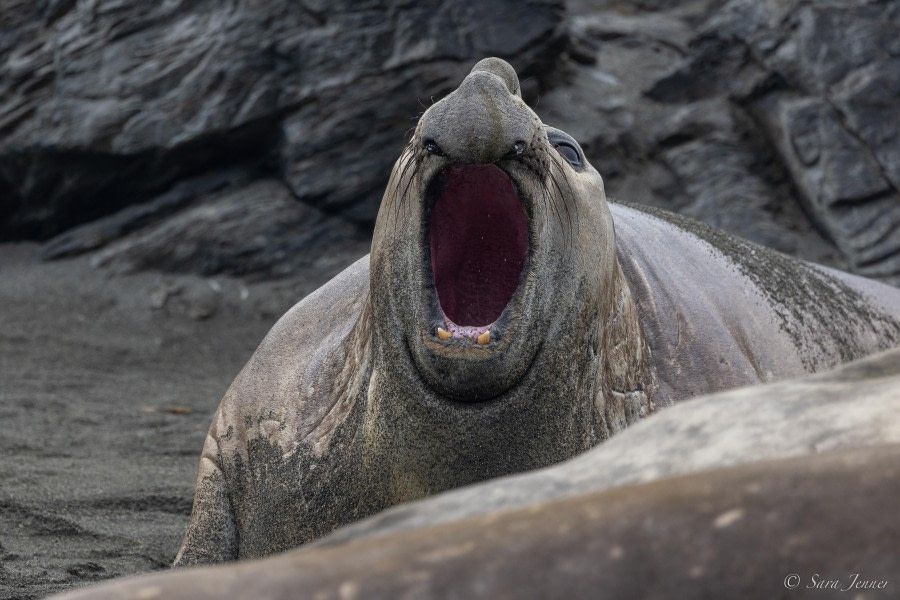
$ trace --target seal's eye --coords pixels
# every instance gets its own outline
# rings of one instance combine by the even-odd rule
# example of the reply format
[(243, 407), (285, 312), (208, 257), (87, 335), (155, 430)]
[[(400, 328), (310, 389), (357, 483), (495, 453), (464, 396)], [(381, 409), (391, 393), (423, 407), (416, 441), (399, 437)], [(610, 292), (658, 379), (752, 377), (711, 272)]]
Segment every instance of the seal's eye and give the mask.
[(437, 156), (445, 156), (444, 152), (441, 149), (434, 141), (435, 140), (427, 139), (423, 141), (423, 147), (430, 153)]
[(547, 126), (546, 131), (548, 140), (553, 147), (565, 158), (576, 171), (580, 171), (584, 168), (585, 161), (583, 153), (579, 145), (573, 138), (563, 131)]
[(566, 142), (561, 142), (553, 145), (557, 151), (570, 162), (573, 166), (577, 167), (581, 166), (581, 162), (578, 151), (574, 146)]

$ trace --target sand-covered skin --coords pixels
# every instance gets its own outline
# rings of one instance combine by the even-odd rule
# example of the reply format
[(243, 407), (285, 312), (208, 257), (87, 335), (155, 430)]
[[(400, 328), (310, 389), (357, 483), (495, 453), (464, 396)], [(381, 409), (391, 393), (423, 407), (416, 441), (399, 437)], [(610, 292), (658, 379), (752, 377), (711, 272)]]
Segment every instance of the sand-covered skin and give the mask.
[(167, 568), (175, 556), (189, 517), (200, 450), (207, 427), (223, 393), (276, 319), (302, 296), (321, 285), (327, 277), (250, 285), (234, 279), (146, 274), (111, 278), (82, 259), (43, 264), (32, 261), (36, 245), (0, 245), (0, 599), (35, 598), (103, 579)]

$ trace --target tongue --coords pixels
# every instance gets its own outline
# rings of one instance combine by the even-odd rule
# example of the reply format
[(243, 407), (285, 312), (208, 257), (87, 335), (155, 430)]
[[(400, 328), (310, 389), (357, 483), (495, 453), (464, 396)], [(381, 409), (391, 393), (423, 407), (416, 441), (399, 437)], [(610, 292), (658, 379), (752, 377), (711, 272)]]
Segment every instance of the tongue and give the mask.
[(441, 308), (448, 319), (459, 326), (476, 326), (489, 325), (496, 321), (518, 287), (528, 248), (527, 217), (511, 179), (496, 165), (466, 165), (447, 168), (440, 176), (441, 180), (437, 189), (442, 191), (432, 210), (430, 222), (430, 246), (433, 277)]

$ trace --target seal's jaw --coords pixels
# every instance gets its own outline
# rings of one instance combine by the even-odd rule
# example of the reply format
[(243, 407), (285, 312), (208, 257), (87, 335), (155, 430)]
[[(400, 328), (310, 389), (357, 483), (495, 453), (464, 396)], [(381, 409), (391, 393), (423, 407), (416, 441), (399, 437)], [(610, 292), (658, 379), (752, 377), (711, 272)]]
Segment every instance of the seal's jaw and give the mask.
[(429, 208), (425, 229), (430, 258), (425, 267), (429, 268), (434, 291), (433, 303), (438, 303), (437, 318), (432, 333), (442, 342), (471, 340), (482, 346), (498, 340), (498, 321), (521, 284), (529, 250), (529, 225), (525, 207), (511, 178), (496, 165), (458, 165), (447, 168), (437, 176), (429, 189)]

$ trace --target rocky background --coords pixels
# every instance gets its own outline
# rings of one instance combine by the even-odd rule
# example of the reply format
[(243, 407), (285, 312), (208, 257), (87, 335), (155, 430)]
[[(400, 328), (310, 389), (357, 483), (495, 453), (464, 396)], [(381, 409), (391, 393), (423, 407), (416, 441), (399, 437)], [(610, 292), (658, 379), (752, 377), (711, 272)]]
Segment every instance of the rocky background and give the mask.
[(0, 0), (0, 599), (36, 597), (94, 580), (166, 567), (173, 557), (187, 520), (203, 433), (222, 393), (278, 315), (364, 252), (388, 173), (423, 108), (455, 87), (478, 59), (493, 55), (508, 59), (519, 72), (526, 98), (544, 120), (579, 138), (614, 199), (668, 207), (787, 253), (900, 284), (900, 3), (888, 0), (636, 0), (492, 0), (470, 1), (322, 0), (125, 2), (117, 0)]
[(570, 4), (571, 57), (579, 64), (570, 83), (559, 86), (543, 100), (546, 111), (586, 145), (589, 157), (605, 178), (610, 195), (623, 200), (653, 204), (690, 215), (741, 236), (803, 258), (832, 265), (897, 285), (900, 281), (900, 5), (894, 1), (755, 0), (668, 2), (664, 0), (577, 2)]
[[(94, 264), (118, 272), (158, 270), (271, 278), (335, 267), (363, 252), (390, 169), (421, 109), (453, 88), (475, 60), (492, 54), (508, 58), (520, 72), (527, 96), (545, 121), (566, 129), (581, 141), (614, 199), (665, 206), (783, 251), (898, 284), (900, 275), (900, 4), (886, 0), (804, 1), (570, 1), (567, 7), (554, 0), (463, 2), (198, 2), (132, 3), (111, 1), (1, 0), (0, 16), (0, 241), (39, 240), (41, 260), (91, 253)], [(317, 265), (324, 254), (335, 261)]]

